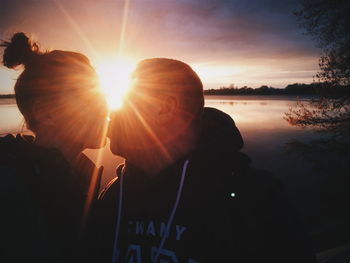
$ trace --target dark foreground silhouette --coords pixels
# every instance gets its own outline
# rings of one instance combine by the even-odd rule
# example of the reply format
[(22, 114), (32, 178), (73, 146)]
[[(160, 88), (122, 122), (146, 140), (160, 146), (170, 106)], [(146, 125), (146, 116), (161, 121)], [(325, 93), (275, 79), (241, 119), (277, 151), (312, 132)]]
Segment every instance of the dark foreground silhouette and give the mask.
[[(227, 114), (211, 108), (203, 108), (203, 99), (202, 86), (198, 77), (189, 66), (176, 60), (164, 59), (150, 59), (140, 63), (134, 74), (137, 82), (123, 108), (112, 116), (109, 134), (112, 152), (117, 153), (126, 158), (126, 163), (117, 169), (117, 176), (101, 194), (90, 226), (91, 232), (87, 247), (88, 260), (95, 262), (127, 262), (131, 261), (156, 262), (163, 260), (177, 262), (316, 262), (308, 238), (296, 213), (289, 203), (278, 181), (269, 173), (252, 168), (248, 157), (239, 151), (243, 145), (243, 140), (233, 121)], [(149, 124), (145, 129), (144, 123)]]

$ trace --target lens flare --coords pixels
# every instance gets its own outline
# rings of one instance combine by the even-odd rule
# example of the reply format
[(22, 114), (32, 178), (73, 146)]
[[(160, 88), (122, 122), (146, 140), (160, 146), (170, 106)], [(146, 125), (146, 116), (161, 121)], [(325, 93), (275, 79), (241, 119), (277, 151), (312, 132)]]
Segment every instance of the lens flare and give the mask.
[(128, 91), (130, 87), (131, 82), (130, 75), (136, 65), (129, 60), (125, 58), (116, 58), (118, 59), (102, 62), (104, 63), (99, 63), (96, 67), (99, 78), (100, 87), (105, 95), (110, 109), (117, 109), (122, 106), (123, 98)]

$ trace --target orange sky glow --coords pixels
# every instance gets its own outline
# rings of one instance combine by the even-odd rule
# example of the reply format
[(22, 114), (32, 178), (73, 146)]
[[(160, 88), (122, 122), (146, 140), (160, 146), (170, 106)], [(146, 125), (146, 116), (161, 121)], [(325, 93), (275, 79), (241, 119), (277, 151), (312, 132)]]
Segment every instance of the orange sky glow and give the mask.
[[(8, 39), (14, 32), (23, 31), (28, 33), (38, 40), (43, 48), (69, 50), (81, 52), (90, 58), (98, 73), (107, 94), (122, 92), (127, 81), (126, 75), (140, 59), (154, 57), (165, 57), (179, 59), (191, 65), (202, 79), (205, 88), (218, 88), (225, 85), (248, 86), (255, 88), (264, 85), (282, 88), (289, 84), (297, 82), (310, 83), (318, 67), (318, 53), (309, 39), (301, 33), (291, 14), (293, 8), (282, 10), (280, 16), (272, 9), (257, 9), (252, 3), (260, 7), (260, 2), (253, 0), (249, 6), (240, 1), (235, 5), (228, 1), (218, 1), (214, 7), (212, 1), (201, 2), (197, 0), (183, 1), (128, 0), (124, 1), (60, 0), (47, 1), (41, 0), (2, 0), (0, 15), (0, 39)], [(0, 67), (0, 94), (12, 93), (15, 78), (19, 73)], [(253, 21), (244, 16), (244, 12), (257, 12)], [(269, 19), (263, 18), (262, 12), (268, 14)], [(292, 6), (294, 0), (288, 0)], [(281, 24), (278, 28), (278, 18)], [(284, 16), (288, 12), (288, 19)]]

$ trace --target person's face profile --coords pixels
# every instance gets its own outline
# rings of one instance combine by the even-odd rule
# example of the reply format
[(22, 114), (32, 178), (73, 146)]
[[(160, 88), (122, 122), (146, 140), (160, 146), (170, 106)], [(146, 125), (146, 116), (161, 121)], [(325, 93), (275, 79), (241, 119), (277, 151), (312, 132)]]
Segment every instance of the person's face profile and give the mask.
[(144, 87), (133, 85), (125, 98), (121, 108), (112, 112), (110, 116), (110, 122), (108, 134), (111, 143), (110, 146), (112, 153), (122, 156), (130, 152), (149, 149), (155, 146), (158, 140), (160, 127), (159, 127), (161, 119), (164, 119), (164, 114), (160, 114), (162, 106), (161, 103), (164, 101)]
[(74, 141), (87, 148), (99, 148), (104, 146), (106, 142), (106, 137), (108, 122), (108, 109), (106, 101), (102, 93), (96, 88), (92, 89), (79, 91), (76, 95), (72, 94), (72, 98), (65, 99), (64, 103), (65, 107), (58, 112), (58, 120), (60, 127), (67, 127), (65, 130), (65, 136), (69, 136), (70, 140)]
[(125, 157), (136, 152), (145, 152), (156, 147), (160, 144), (167, 143), (174, 137), (172, 134), (177, 134), (176, 125), (183, 125), (179, 120), (179, 101), (177, 97), (173, 95), (160, 95), (157, 93), (146, 93), (138, 89), (134, 89), (129, 95), (122, 108), (113, 112), (110, 116), (110, 122), (108, 136), (110, 139), (110, 148), (113, 153)]

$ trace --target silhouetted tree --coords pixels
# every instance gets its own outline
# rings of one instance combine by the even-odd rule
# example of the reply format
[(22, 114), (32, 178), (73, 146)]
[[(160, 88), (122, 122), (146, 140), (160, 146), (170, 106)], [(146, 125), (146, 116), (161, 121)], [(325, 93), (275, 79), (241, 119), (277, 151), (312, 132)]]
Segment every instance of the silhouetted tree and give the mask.
[[(350, 103), (349, 92), (344, 92), (344, 89), (349, 90), (350, 86), (350, 0), (303, 0), (301, 10), (295, 13), (298, 17), (301, 25), (317, 42), (322, 51), (322, 54), (319, 61), (320, 70), (315, 77), (319, 82), (317, 92), (318, 97), (308, 102), (299, 102), (297, 107), (291, 108), (284, 118), (291, 124), (303, 127), (313, 127), (318, 131), (324, 133), (324, 136), (307, 144), (296, 142), (288, 144), (289, 149), (298, 150), (302, 149), (306, 152), (312, 153), (314, 158), (316, 152), (320, 153), (323, 151), (329, 157), (332, 152), (336, 154), (342, 153), (342, 157), (349, 158), (350, 148)], [(322, 162), (327, 165), (330, 163)]]
[(317, 41), (318, 45), (323, 51), (322, 55), (319, 61), (319, 65), (321, 70), (316, 76), (319, 80), (329, 82), (330, 84), (341, 85), (350, 85), (350, 0), (303, 0), (301, 9), (295, 14), (298, 16), (301, 26)]

